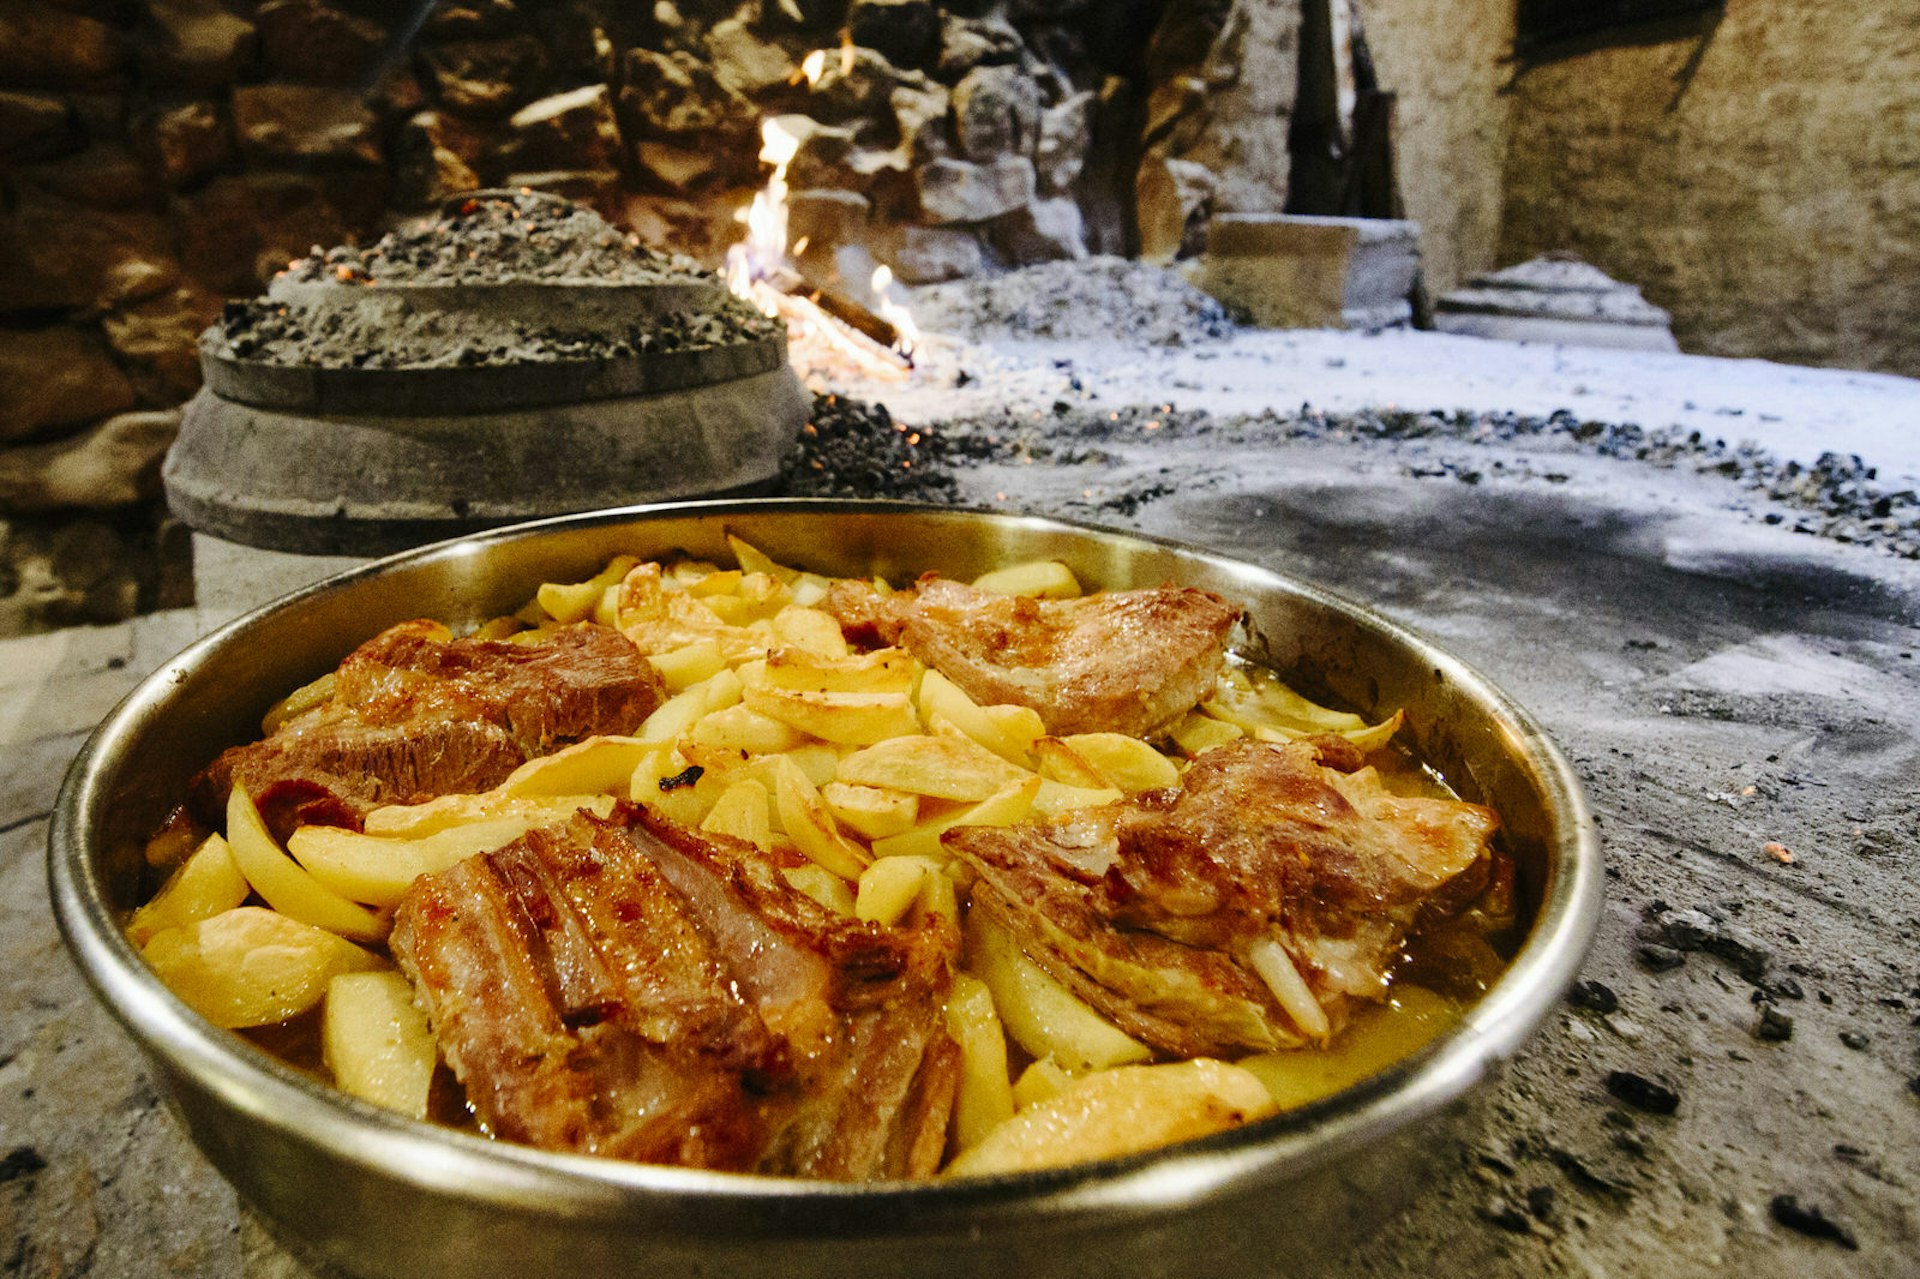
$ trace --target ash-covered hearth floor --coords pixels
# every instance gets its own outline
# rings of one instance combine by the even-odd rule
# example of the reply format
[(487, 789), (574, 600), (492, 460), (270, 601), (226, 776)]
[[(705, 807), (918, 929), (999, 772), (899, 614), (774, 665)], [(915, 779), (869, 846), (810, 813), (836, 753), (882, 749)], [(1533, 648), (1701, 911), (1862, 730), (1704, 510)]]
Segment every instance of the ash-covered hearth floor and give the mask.
[[(1361, 1247), (1346, 1272), (1411, 1277), (1920, 1274), (1920, 560), (1909, 558), (1920, 472), (1920, 382), (1746, 362), (1535, 347), (1415, 334), (1255, 333), (1147, 347), (1092, 341), (935, 343), (913, 382), (843, 387), (789, 477), (794, 491), (861, 488), (1069, 516), (1198, 542), (1310, 577), (1424, 631), (1502, 684), (1541, 719), (1575, 764), (1601, 822), (1609, 875), (1606, 915), (1580, 987), (1472, 1112), (1469, 1141), (1403, 1217)], [(299, 1275), (159, 1109), (138, 1059), (65, 959), (46, 908), (44, 822), (65, 763), (116, 698), (174, 650), (241, 608), (341, 565), (202, 542), (199, 608), (0, 644), (5, 738), (14, 760), (0, 806), (0, 1131), (6, 1132), (1, 1249), (23, 1273)], [(889, 461), (883, 481), (832, 473), (860, 457)], [(886, 403), (908, 436), (860, 401)]]

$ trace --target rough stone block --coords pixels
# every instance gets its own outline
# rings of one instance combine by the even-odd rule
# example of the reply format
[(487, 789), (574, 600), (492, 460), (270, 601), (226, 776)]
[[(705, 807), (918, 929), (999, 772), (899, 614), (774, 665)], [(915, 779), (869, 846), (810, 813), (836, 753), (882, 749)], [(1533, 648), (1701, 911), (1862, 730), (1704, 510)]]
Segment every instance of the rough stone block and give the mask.
[(984, 263), (984, 254), (979, 238), (974, 232), (958, 228), (909, 226), (902, 229), (901, 243), (894, 254), (893, 268), (897, 277), (909, 284), (926, 284), (973, 276), (979, 273)]
[(217, 102), (202, 99), (163, 109), (148, 120), (142, 131), (145, 146), (152, 155), (166, 185), (175, 189), (192, 183), (218, 169), (232, 153), (232, 142), (225, 108)]
[(107, 141), (57, 160), (17, 168), (19, 179), (53, 195), (94, 209), (131, 209), (147, 204), (156, 190), (144, 167), (126, 145)]
[(788, 235), (790, 244), (798, 244), (804, 237), (810, 254), (830, 253), (841, 245), (862, 243), (866, 240), (871, 204), (865, 197), (853, 191), (831, 189), (795, 191), (789, 197)]
[(161, 461), (178, 432), (181, 415), (178, 410), (122, 413), (75, 437), (51, 443), (21, 446), (0, 451), (0, 511), (29, 514), (59, 509), (112, 509), (150, 500), (160, 493), (159, 472)]
[(14, 88), (77, 89), (111, 76), (126, 64), (128, 50), (121, 34), (103, 22), (52, 5), (27, 2), (0, 6), (0, 86)]
[(994, 222), (991, 233), (993, 245), (1010, 263), (1021, 265), (1062, 260), (1079, 260), (1088, 257), (1084, 219), (1076, 202), (1068, 196), (1037, 201)]
[(132, 371), (138, 389), (146, 403), (175, 403), (190, 397), (202, 384), (197, 345), (198, 335), (218, 318), (224, 299), (188, 283), (102, 317), (102, 327), (110, 345)]
[(73, 116), (66, 102), (55, 95), (0, 90), (0, 156), (16, 158), (36, 158), (57, 153), (73, 144)]
[(706, 37), (707, 48), (717, 78), (735, 91), (751, 98), (756, 98), (785, 86), (797, 68), (792, 57), (778, 45), (760, 38), (746, 21), (736, 16), (716, 24)]
[(753, 136), (759, 114), (746, 98), (717, 79), (712, 67), (686, 50), (664, 53), (637, 47), (625, 53), (625, 85), (620, 94), (631, 135), (637, 139), (667, 137), (700, 137), (703, 145), (736, 146)]
[(1015, 64), (1019, 62), (1024, 46), (1017, 29), (1000, 17), (972, 18), (948, 12), (943, 19), (941, 49), (938, 64), (938, 74), (944, 81), (956, 82), (978, 66)]
[(417, 64), (426, 73), (428, 92), (440, 106), (454, 113), (485, 119), (497, 119), (508, 114), (531, 93), (528, 87), (542, 83), (549, 63), (543, 45), (531, 36), (516, 35), (495, 39), (454, 40), (425, 48)]
[(1039, 89), (1033, 78), (1017, 66), (981, 66), (968, 73), (953, 89), (952, 102), (959, 151), (965, 158), (986, 163), (1002, 155), (1030, 155), (1039, 138), (1041, 103)]
[(1217, 215), (1209, 225), (1206, 251), (1198, 270), (1199, 286), (1228, 305), (1242, 309), (1260, 327), (1377, 328), (1411, 321), (1409, 296), (1418, 265), (1418, 224), (1405, 221), (1268, 214)]
[(1083, 172), (1091, 141), (1091, 127), (1096, 94), (1089, 90), (1072, 95), (1042, 113), (1039, 123), (1039, 134), (1034, 158), (1041, 189), (1048, 194), (1057, 195), (1068, 192)]
[(987, 222), (1030, 204), (1035, 196), (1035, 177), (1033, 163), (1025, 157), (1003, 156), (989, 165), (951, 159), (936, 159), (923, 164), (916, 172), (919, 201), (924, 219), (932, 225)]
[(141, 60), (148, 83), (165, 87), (207, 90), (235, 82), (253, 59), (256, 46), (255, 25), (226, 10), (217, 0), (151, 0), (146, 9), (154, 25), (154, 34), (140, 45)]
[(0, 330), (0, 441), (10, 441), (63, 428), (73, 428), (131, 408), (135, 402), (133, 388), (100, 339), (75, 328), (60, 327), (41, 330)]
[(607, 84), (593, 84), (538, 100), (518, 110), (508, 122), (516, 135), (516, 160), (525, 167), (579, 170), (617, 168), (624, 148), (614, 111), (612, 90)]
[(298, 82), (344, 85), (362, 85), (378, 64), (389, 34), (383, 26), (369, 19), (314, 0), (270, 0), (255, 12), (261, 57), (277, 78)]
[(152, 295), (173, 284), (178, 268), (169, 250), (172, 238), (163, 220), (147, 213), (97, 210), (24, 188), (14, 209), (0, 216), (0, 312), (103, 308)]
[(327, 86), (284, 84), (236, 87), (232, 101), (234, 125), (242, 155), (256, 163), (283, 161), (378, 165), (382, 160), (378, 119), (355, 91)]

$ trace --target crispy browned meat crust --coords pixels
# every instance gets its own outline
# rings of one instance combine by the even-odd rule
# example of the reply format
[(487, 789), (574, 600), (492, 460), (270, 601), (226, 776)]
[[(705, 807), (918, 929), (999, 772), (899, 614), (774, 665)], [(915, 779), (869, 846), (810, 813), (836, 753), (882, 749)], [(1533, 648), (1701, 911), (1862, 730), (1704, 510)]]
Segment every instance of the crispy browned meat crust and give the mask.
[(840, 918), (787, 886), (771, 858), (737, 841), (703, 837), (634, 808), (606, 822), (586, 814), (416, 882), (397, 912), (391, 947), (428, 1011), (442, 1050), (486, 1128), (504, 1138), (550, 1148), (691, 1166), (849, 1180), (931, 1175), (941, 1158), (961, 1064), (942, 1012), (957, 944), (951, 929), (887, 929)]
[(415, 802), (441, 794), (478, 792), (496, 785), (527, 759), (592, 735), (632, 732), (666, 697), (666, 688), (655, 670), (625, 637), (608, 628), (586, 625), (564, 629), (540, 644), (521, 644), (474, 639), (444, 640), (433, 623), (411, 622), (388, 629), (348, 655), (336, 673), (336, 691), (329, 701), (289, 721), (269, 738), (226, 751), (192, 781), (190, 803), (200, 819), (217, 825), (233, 782), (240, 781), (260, 800), (278, 834), (299, 819), (347, 823), (378, 804)]
[(824, 603), (854, 635), (870, 631), (884, 642), (900, 644), (982, 704), (1018, 704), (1038, 711), (1049, 732), (1056, 734), (1108, 731), (1146, 737), (1171, 722), (1210, 693), (1225, 659), (1227, 637), (1242, 611), (1208, 591), (1176, 587), (1100, 593), (1074, 600), (1045, 600), (999, 595), (930, 575), (914, 591), (883, 595), (853, 581), (836, 583)]
[(1268, 941), (1281, 945), (1335, 1028), (1352, 998), (1379, 998), (1406, 931), (1423, 910), (1449, 911), (1471, 899), (1485, 885), (1496, 818), (1489, 809), (1456, 801), (1393, 796), (1369, 772), (1351, 772), (1357, 761), (1345, 742), (1258, 743), (1246, 740), (1211, 750), (1194, 761), (1179, 787), (1041, 824), (955, 830), (943, 841), (981, 875), (972, 902), (1013, 931), (1031, 957), (1123, 1027), (1160, 1050), (1184, 1056), (1281, 1047), (1301, 1042), (1310, 1031), (1283, 1007), (1249, 961), (1254, 948)]

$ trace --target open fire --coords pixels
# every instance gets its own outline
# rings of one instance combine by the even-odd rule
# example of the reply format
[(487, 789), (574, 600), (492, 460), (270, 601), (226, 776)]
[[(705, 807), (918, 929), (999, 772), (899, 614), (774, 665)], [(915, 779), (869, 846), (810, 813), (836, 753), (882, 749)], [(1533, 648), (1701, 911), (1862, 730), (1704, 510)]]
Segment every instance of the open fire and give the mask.
[[(912, 354), (920, 336), (907, 307), (892, 296), (895, 275), (887, 265), (876, 266), (869, 280), (870, 306), (808, 280), (795, 267), (789, 243), (788, 168), (798, 151), (801, 139), (776, 117), (762, 121), (759, 159), (774, 169), (765, 187), (736, 216), (747, 234), (727, 252), (724, 274), (731, 292), (788, 325), (790, 355), (795, 368), (810, 382), (823, 381), (823, 375), (850, 371), (879, 380), (902, 380), (913, 367)], [(823, 72), (828, 50), (815, 50), (802, 62), (799, 74), (812, 86)]]

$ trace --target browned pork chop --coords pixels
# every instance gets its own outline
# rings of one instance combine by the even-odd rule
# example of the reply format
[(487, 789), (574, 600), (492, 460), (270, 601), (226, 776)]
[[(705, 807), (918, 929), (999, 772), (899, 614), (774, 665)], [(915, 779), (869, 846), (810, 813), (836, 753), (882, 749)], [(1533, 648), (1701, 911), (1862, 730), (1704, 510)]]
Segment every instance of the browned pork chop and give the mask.
[(1049, 600), (996, 594), (929, 575), (913, 591), (882, 594), (860, 582), (836, 582), (824, 604), (853, 632), (872, 631), (882, 642), (898, 644), (954, 682), (978, 703), (1024, 705), (1038, 712), (1048, 731), (1057, 735), (1106, 731), (1144, 737), (1170, 723), (1210, 693), (1224, 662), (1227, 637), (1242, 612), (1209, 591), (1175, 587), (1101, 593), (1077, 599)]
[(218, 824), (233, 782), (241, 782), (260, 802), (279, 835), (297, 818), (352, 824), (371, 807), (490, 789), (528, 759), (592, 735), (631, 733), (666, 697), (666, 688), (652, 665), (619, 632), (592, 624), (565, 628), (542, 642), (525, 644), (467, 638), (449, 640), (434, 622), (411, 622), (392, 627), (356, 649), (339, 666), (331, 699), (293, 718), (264, 740), (227, 750), (192, 781), (192, 810), (209, 824)]
[(959, 1050), (945, 1030), (943, 1007), (957, 947), (952, 929), (889, 929), (845, 919), (789, 888), (770, 857), (736, 841), (701, 836), (629, 807), (604, 822), (587, 814), (415, 882), (397, 913), (390, 945), (429, 1014), (441, 1049), (487, 1129), (500, 1137), (548, 1148), (691, 1166), (848, 1180), (927, 1176), (937, 1168), (959, 1079)]
[(1484, 807), (1451, 800), (1394, 796), (1346, 742), (1336, 738), (1277, 744), (1242, 741), (1211, 750), (1194, 761), (1178, 789), (1144, 793), (1105, 808), (1076, 812), (1049, 823), (956, 829), (943, 841), (979, 873), (972, 903), (1013, 932), (1028, 955), (1126, 1030), (1158, 1049), (1183, 1056), (1262, 1050), (1324, 1040), (1342, 1024), (1352, 999), (1384, 997), (1387, 975), (1410, 925), (1424, 908), (1443, 912), (1464, 905), (1485, 887), (1497, 817)]

